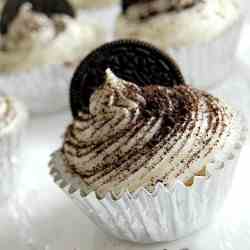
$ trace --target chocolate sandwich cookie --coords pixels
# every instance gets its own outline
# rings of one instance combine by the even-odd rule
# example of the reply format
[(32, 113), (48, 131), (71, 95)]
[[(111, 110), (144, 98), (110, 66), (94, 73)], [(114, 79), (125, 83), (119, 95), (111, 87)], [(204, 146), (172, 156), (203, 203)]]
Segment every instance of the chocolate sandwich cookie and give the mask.
[(77, 69), (73, 77), (70, 88), (70, 99), (71, 109), (74, 117), (76, 117), (80, 111), (88, 112), (89, 106), (89, 100), (94, 91), (104, 82), (106, 69), (110, 68), (115, 75), (124, 80), (143, 86), (151, 84), (162, 85), (171, 87), (177, 85), (185, 84), (184, 79), (178, 67), (172, 58), (158, 49), (147, 43), (135, 40), (120, 40), (105, 44), (92, 52), (83, 60)]
[(7, 33), (9, 25), (14, 19), (17, 15), (20, 7), (25, 3), (30, 3), (32, 4), (32, 8), (34, 11), (41, 12), (45, 14), (49, 17), (53, 15), (54, 14), (65, 14), (74, 17), (75, 13), (72, 6), (69, 4), (67, 0), (8, 0), (5, 4), (3, 8), (2, 14), (0, 22), (0, 33), (4, 34)]

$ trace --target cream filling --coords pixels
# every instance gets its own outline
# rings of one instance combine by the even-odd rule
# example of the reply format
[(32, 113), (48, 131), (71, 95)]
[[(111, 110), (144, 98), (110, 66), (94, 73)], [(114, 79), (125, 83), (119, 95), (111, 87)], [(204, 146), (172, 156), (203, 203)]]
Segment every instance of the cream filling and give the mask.
[(21, 9), (19, 14), (9, 27), (8, 34), (1, 38), (0, 58), (0, 72), (9, 72), (29, 70), (44, 65), (53, 64), (76, 63), (82, 59), (89, 51), (101, 43), (103, 38), (103, 34), (97, 25), (81, 23), (82, 22), (65, 15), (55, 15), (52, 20), (40, 13), (36, 13), (31, 10), (31, 6), (25, 4)]
[(220, 35), (234, 23), (239, 17), (241, 13), (241, 5), (240, 0), (205, 0), (192, 7), (181, 11), (175, 11), (159, 14), (141, 22), (136, 13), (140, 13), (141, 10), (131, 7), (131, 13), (127, 15), (120, 15), (117, 20), (116, 33), (116, 38), (132, 38), (145, 40), (154, 44), (164, 49), (171, 47), (189, 46), (194, 44), (205, 43), (215, 38)]
[[(133, 192), (142, 187), (152, 190), (159, 181), (170, 187), (178, 180), (185, 183), (206, 167), (208, 161), (230, 144), (236, 140), (239, 131), (236, 129), (238, 125), (238, 116), (232, 109), (217, 99), (205, 93), (187, 86), (181, 86), (172, 88), (158, 87), (155, 93), (165, 94), (164, 108), (154, 111), (146, 110), (149, 101), (141, 88), (116, 77), (108, 70), (105, 84), (92, 95), (90, 102), (90, 114), (81, 114), (80, 118), (74, 121), (67, 131), (63, 148), (64, 160), (68, 170), (75, 172), (81, 176), (86, 188), (86, 193), (94, 191), (101, 197), (110, 192), (118, 196), (127, 190)], [(183, 116), (183, 100), (188, 107), (182, 121), (177, 119)], [(172, 125), (168, 125), (168, 119), (176, 119)], [(170, 126), (170, 129), (165, 131), (166, 126)], [(154, 140), (160, 138), (159, 142)]]

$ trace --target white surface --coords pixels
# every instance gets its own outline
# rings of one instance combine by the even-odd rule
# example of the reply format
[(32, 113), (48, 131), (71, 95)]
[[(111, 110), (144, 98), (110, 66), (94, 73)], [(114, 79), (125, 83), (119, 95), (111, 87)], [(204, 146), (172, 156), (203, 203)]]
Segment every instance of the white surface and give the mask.
[[(63, 113), (35, 119), (30, 123), (23, 150), (23, 161), (21, 162), (25, 167), (19, 189), (8, 204), (3, 204), (0, 213), (1, 230), (0, 235), (0, 249), (7, 250), (111, 250), (165, 250), (178, 250), (186, 248), (190, 250), (233, 250), (250, 249), (250, 206), (248, 177), (250, 173), (248, 155), (250, 151), (250, 140), (246, 145), (241, 158), (232, 191), (222, 213), (213, 225), (198, 233), (180, 241), (169, 244), (151, 245), (146, 246), (127, 243), (118, 241), (105, 235), (89, 221), (52, 181), (48, 174), (47, 164), (51, 153), (61, 144), (61, 136), (66, 126), (71, 120), (70, 112)], [(241, 59), (230, 76), (228, 81), (216, 89), (212, 90), (213, 93), (224, 97), (241, 109), (249, 116), (250, 112), (250, 62), (249, 58), (250, 52), (250, 46), (248, 42), (248, 37), (250, 26), (246, 26), (240, 51)]]

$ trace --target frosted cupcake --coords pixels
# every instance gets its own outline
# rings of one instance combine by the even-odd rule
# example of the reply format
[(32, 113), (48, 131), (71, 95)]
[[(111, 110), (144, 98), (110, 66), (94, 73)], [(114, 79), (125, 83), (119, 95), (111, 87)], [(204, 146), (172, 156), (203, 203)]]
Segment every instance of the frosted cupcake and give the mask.
[[(0, 63), (0, 87), (10, 94), (18, 97), (24, 101), (33, 112), (49, 112), (58, 110), (66, 106), (68, 83), (73, 72), (80, 59), (96, 46), (103, 41), (103, 33), (97, 25), (89, 24), (74, 16), (73, 10), (68, 3), (65, 7), (62, 0), (62, 5), (65, 9), (58, 11), (50, 6), (45, 5), (41, 7), (39, 1), (34, 1), (33, 6), (28, 2), (13, 8), (12, 1), (8, 1), (3, 10), (1, 22), (0, 53), (1, 60)], [(54, 93), (57, 93), (57, 99), (54, 98)], [(55, 5), (59, 8), (61, 6)]]
[(171, 54), (178, 62), (182, 69), (187, 82), (197, 87), (206, 88), (210, 87), (223, 80), (229, 75), (233, 64), (238, 43), (243, 19), (242, 2), (238, 0), (160, 0), (138, 1), (123, 0), (123, 11), (117, 20), (116, 33), (116, 38), (132, 38), (144, 40), (150, 42)]
[[(97, 225), (118, 238), (144, 243), (176, 240), (204, 227), (219, 210), (230, 188), (233, 174), (242, 144), (246, 134), (245, 122), (241, 115), (222, 101), (212, 96), (207, 93), (184, 84), (173, 84), (173, 79), (169, 79), (168, 83), (156, 84), (136, 84), (137, 78), (132, 82), (119, 78), (112, 72), (112, 68), (117, 71), (117, 65), (110, 65), (111, 69), (107, 69), (104, 77), (104, 81), (99, 83), (99, 88), (93, 87), (87, 112), (83, 104), (82, 109), (73, 103), (72, 108), (79, 110), (78, 114), (74, 113), (74, 120), (66, 131), (63, 146), (54, 154), (50, 164), (51, 172), (59, 186), (68, 194)], [(78, 79), (80, 85), (83, 81), (82, 95), (77, 98), (88, 98), (86, 94), (88, 80), (79, 78), (79, 72), (84, 69), (84, 62), (73, 80)], [(153, 61), (145, 58), (144, 65), (150, 78), (154, 73), (153, 66), (147, 63)], [(134, 61), (134, 70), (142, 77), (139, 57), (143, 55), (139, 55)], [(131, 40), (129, 45), (125, 43), (115, 44), (117, 51), (126, 51), (131, 44)], [(142, 47), (137, 42), (132, 46), (141, 48), (137, 51), (148, 51), (149, 56), (153, 47)], [(132, 76), (123, 67), (123, 75)], [(97, 67), (104, 64), (96, 61)], [(86, 59), (91, 68), (90, 58)], [(160, 57), (162, 64), (166, 59)], [(82, 73), (89, 78), (89, 73)], [(102, 56), (99, 49), (97, 55)], [(127, 57), (125, 52), (122, 57)], [(170, 69), (174, 66), (169, 64)], [(99, 69), (100, 74), (104, 71)]]
[(28, 116), (26, 108), (17, 100), (13, 98), (5, 96), (4, 94), (0, 93), (0, 176), (1, 180), (0, 185), (0, 197), (1, 203), (9, 198), (15, 189), (21, 169), (18, 160), (20, 155), (20, 151), (21, 141), (24, 131)]

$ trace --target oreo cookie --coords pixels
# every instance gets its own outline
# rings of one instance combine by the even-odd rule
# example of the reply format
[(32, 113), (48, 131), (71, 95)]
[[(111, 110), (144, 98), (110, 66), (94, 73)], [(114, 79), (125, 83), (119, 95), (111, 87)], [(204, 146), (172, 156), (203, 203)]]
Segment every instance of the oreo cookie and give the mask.
[(141, 86), (156, 84), (171, 87), (178, 85), (185, 84), (184, 79), (178, 67), (172, 58), (158, 49), (147, 43), (135, 40), (118, 40), (104, 45), (96, 49), (85, 58), (78, 67), (72, 79), (70, 89), (70, 103), (73, 116), (76, 117), (80, 111), (85, 112), (89, 112), (89, 100), (94, 91), (105, 81), (105, 72), (108, 67), (120, 78), (132, 82)]
[(73, 7), (69, 4), (67, 0), (7, 0), (3, 8), (0, 23), (0, 33), (5, 34), (8, 32), (8, 28), (10, 24), (14, 19), (17, 15), (20, 8), (24, 3), (31, 3), (32, 5), (32, 9), (35, 11), (40, 12), (45, 14), (49, 17), (53, 15), (54, 14), (64, 14), (68, 15), (72, 17), (75, 17), (75, 13)]

